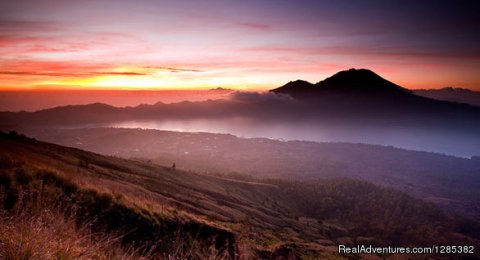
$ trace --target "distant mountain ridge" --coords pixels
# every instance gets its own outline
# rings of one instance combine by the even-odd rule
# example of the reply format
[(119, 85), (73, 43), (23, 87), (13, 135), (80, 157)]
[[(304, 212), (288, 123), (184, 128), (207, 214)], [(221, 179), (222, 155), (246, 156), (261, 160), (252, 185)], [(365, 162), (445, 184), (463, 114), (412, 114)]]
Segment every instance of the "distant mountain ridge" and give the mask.
[(183, 102), (167, 104), (159, 102), (153, 105), (139, 105), (135, 107), (116, 107), (98, 103), (87, 105), (82, 105), (58, 107), (32, 112), (0, 112), (0, 120), (3, 126), (22, 125), (54, 125), (77, 124), (90, 124), (130, 120), (163, 119), (179, 119), (237, 117), (247, 117), (264, 120), (283, 120), (298, 119), (327, 120), (342, 121), (347, 123), (358, 122), (364, 123), (368, 121), (381, 125), (389, 124), (402, 125), (425, 125), (425, 122), (450, 126), (461, 125), (477, 125), (480, 117), (480, 107), (475, 107), (465, 104), (434, 99), (417, 95), (411, 91), (387, 80), (370, 70), (364, 69), (352, 69), (342, 71), (315, 84), (301, 80), (292, 81), (278, 88), (270, 90), (271, 93), (291, 95), (294, 99), (276, 98), (271, 96), (267, 99), (257, 98), (263, 94), (258, 94), (253, 98), (210, 100), (198, 102)]
[(469, 89), (463, 88), (449, 87), (445, 87), (440, 89), (421, 89), (413, 90), (413, 93), (417, 95), (439, 100), (454, 102), (463, 103), (475, 106), (480, 106), (480, 91), (474, 91)]
[(257, 130), (250, 129), (251, 136), (259, 136), (261, 125), (277, 124), (290, 127), (299, 127), (295, 132), (306, 131), (304, 126), (315, 127), (319, 134), (315, 137), (314, 130), (304, 135), (315, 138), (323, 136), (321, 140), (328, 138), (339, 141), (385, 144), (419, 150), (433, 151), (462, 156), (480, 155), (480, 107), (455, 102), (443, 101), (416, 95), (410, 91), (379, 76), (371, 71), (363, 69), (353, 69), (340, 72), (316, 84), (312, 84), (301, 80), (291, 82), (269, 93), (259, 93), (239, 95), (232, 95), (230, 99), (210, 100), (200, 102), (158, 103), (154, 105), (141, 105), (134, 107), (114, 107), (97, 103), (83, 106), (67, 106), (33, 112), (0, 112), (0, 129), (9, 130), (20, 130), (35, 127), (67, 127), (103, 126), (118, 122), (139, 121), (159, 121), (163, 122), (201, 119), (223, 124), (225, 120), (231, 120), (232, 125), (238, 123), (235, 119), (246, 119), (256, 123)]

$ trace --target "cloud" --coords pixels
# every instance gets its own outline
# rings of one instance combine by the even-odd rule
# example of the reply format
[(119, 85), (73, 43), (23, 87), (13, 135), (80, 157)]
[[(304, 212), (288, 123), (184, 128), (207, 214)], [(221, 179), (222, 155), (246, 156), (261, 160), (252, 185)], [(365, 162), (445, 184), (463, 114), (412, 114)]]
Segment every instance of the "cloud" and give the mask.
[(106, 76), (141, 76), (150, 75), (149, 73), (129, 72), (116, 72), (112, 71), (102, 72), (64, 72), (34, 71), (0, 71), (0, 75), (26, 76), (37, 76), (60, 77), (78, 77), (83, 78), (83, 77)]
[(90, 50), (94, 48), (93, 45), (80, 40), (80, 38), (64, 37), (29, 36), (11, 35), (0, 36), (0, 46), (3, 50), (0, 53), (6, 53), (13, 54), (13, 53), (25, 55), (29, 54), (46, 53), (71, 52), (78, 52)]
[(229, 95), (229, 99), (238, 101), (247, 102), (251, 102), (272, 101), (289, 101), (293, 100), (289, 95), (270, 93), (272, 92), (259, 92), (239, 91), (235, 91)]
[(11, 60), (0, 63), (0, 71), (23, 72), (50, 72), (50, 71), (66, 73), (67, 72), (90, 71), (94, 71), (104, 69), (108, 67), (106, 64), (95, 64), (91, 63), (87, 64), (82, 62), (64, 61), (48, 61), (30, 60)]
[(77, 78), (84, 78), (100, 76), (141, 76), (154, 75), (160, 71), (176, 73), (181, 72), (201, 72), (201, 70), (176, 67), (172, 66), (130, 66), (118, 67), (122, 65), (118, 64), (112, 65), (113, 64), (92, 63), (84, 61), (52, 61), (30, 60), (18, 60), (16, 61), (0, 63), (0, 75), (21, 76), (35, 76), (54, 77)]
[(143, 67), (143, 68), (159, 70), (163, 71), (174, 72), (174, 73), (179, 72), (203, 72), (202, 70), (186, 68), (169, 67), (157, 66), (145, 66), (147, 67)]
[(32, 33), (37, 33), (42, 32), (40, 33), (51, 32), (57, 32), (62, 30), (61, 24), (53, 22), (43, 21), (36, 21), (13, 19), (0, 19), (0, 33), (3, 35), (16, 35), (20, 34), (23, 35), (27, 33), (31, 34)]
[(31, 34), (27, 33), (21, 34), (20, 33), (0, 35), (0, 53), (11, 55), (32, 55), (56, 53), (77, 53), (84, 52), (87, 54), (93, 51), (99, 53), (105, 53), (110, 54), (117, 51), (127, 55), (135, 51), (138, 53), (142, 51), (152, 51), (145, 44), (134, 37), (129, 35), (104, 32), (91, 32), (89, 33), (65, 34)]
[(16, 19), (0, 19), (0, 50), (1, 60), (10, 59), (44, 59), (60, 58), (68, 60), (77, 60), (81, 58), (108, 60), (131, 59), (146, 54), (151, 54), (155, 49), (139, 37), (134, 33), (101, 31), (91, 30), (79, 30), (64, 23), (45, 21), (35, 21)]
[(56, 77), (64, 77), (75, 78), (88, 77), (112, 75), (135, 76), (149, 75), (151, 73), (144, 71), (116, 71), (113, 66), (109, 64), (93, 63), (81, 61), (52, 61), (30, 60), (17, 60), (13, 61), (0, 63), (0, 75), (21, 76), (26, 76), (24, 77), (33, 76)]
[(352, 45), (348, 45), (343, 45), (328, 46), (316, 47), (302, 47), (280, 46), (266, 46), (246, 48), (239, 49), (239, 51), (254, 53), (279, 54), (284, 54), (300, 56), (311, 56), (334, 55), (379, 57), (396, 58), (413, 58), (417, 59), (421, 58), (436, 59), (453, 59), (476, 60), (480, 60), (480, 50), (474, 49), (450, 49), (420, 46), (411, 46), (391, 45), (389, 46), (384, 44), (380, 45), (371, 44), (359, 45), (361, 44)]
[(244, 22), (240, 22), (236, 25), (238, 25), (245, 28), (263, 32), (270, 31), (272, 30), (272, 26), (271, 26), (267, 24), (260, 23)]

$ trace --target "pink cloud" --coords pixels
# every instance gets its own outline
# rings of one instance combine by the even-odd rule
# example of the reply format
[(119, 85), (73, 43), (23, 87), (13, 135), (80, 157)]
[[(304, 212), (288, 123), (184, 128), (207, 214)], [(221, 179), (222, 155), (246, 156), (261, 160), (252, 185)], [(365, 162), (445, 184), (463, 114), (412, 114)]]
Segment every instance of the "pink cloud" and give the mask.
[(161, 70), (171, 72), (204, 72), (201, 70), (197, 69), (183, 68), (173, 67), (155, 66), (146, 66), (142, 68), (145, 68), (150, 69)]
[(423, 58), (427, 59), (455, 59), (476, 60), (480, 60), (480, 52), (473, 53), (469, 50), (444, 50), (432, 48), (431, 50), (413, 50), (413, 48), (408, 48), (392, 46), (390, 47), (381, 47), (373, 45), (357, 45), (353, 46), (343, 45), (330, 45), (332, 46), (309, 47), (270, 46), (256, 47), (237, 49), (241, 52), (256, 53), (279, 54), (285, 54), (302, 56), (307, 55), (311, 55), (316, 56), (320, 55), (357, 56), (384, 57), (393, 58), (401, 58), (406, 59), (413, 58), (418, 60)]
[(272, 29), (273, 29), (271, 25), (261, 23), (245, 22), (240, 22), (236, 25), (238, 25), (245, 28), (254, 30), (266, 32), (268, 31), (272, 31)]

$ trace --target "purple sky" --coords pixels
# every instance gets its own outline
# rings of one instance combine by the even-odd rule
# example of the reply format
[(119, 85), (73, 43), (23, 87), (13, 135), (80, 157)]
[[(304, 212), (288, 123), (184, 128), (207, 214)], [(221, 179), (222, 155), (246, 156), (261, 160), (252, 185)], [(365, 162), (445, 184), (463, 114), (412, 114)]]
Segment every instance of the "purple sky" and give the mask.
[(480, 90), (480, 10), (478, 1), (286, 1), (279, 0), (261, 1), (156, 1), (152, 0), (134, 1), (119, 0), (115, 1), (21, 0), (3, 0), (0, 9), (0, 86), (4, 89), (206, 89), (214, 87), (245, 89), (268, 89), (299, 78), (316, 82), (340, 70), (351, 68), (369, 68), (390, 80), (409, 88), (439, 88), (445, 86), (465, 87)]

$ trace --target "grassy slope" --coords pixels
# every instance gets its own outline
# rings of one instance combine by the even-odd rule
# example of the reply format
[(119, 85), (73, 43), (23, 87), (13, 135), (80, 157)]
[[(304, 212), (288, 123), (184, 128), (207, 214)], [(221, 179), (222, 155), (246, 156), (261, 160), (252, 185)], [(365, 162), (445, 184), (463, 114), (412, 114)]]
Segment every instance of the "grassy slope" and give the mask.
[[(31, 211), (31, 215), (60, 206), (53, 214), (65, 213), (67, 221), (73, 218), (81, 226), (89, 225), (97, 234), (109, 233), (115, 236), (120, 236), (123, 245), (147, 252), (153, 250), (155, 254), (179, 256), (200, 256), (212, 249), (215, 254), (226, 256), (235, 254), (235, 238), (230, 231), (177, 210), (168, 203), (156, 203), (147, 189), (134, 185), (135, 178), (142, 178), (142, 171), (141, 167), (123, 160), (103, 157), (73, 149), (41, 143), (20, 137), (8, 137), (2, 136), (0, 157), (1, 161), (0, 187), (3, 203), (4, 223), (8, 223), (8, 219), (14, 219), (11, 223), (16, 224), (17, 209), (23, 210), (24, 204), (37, 204), (45, 201), (49, 201), (43, 209)], [(29, 219), (44, 218), (43, 214), (40, 216), (33, 216)], [(124, 183), (129, 177), (133, 183)], [(134, 171), (138, 172), (137, 176), (131, 173)], [(91, 163), (82, 165), (86, 160)]]
[[(199, 248), (211, 248), (214, 244), (215, 252), (235, 254), (260, 254), (266, 256), (280, 252), (301, 251), (305, 254), (309, 251), (328, 253), (335, 251), (337, 243), (358, 243), (362, 241), (379, 244), (416, 245), (426, 243), (476, 243), (473, 239), (458, 233), (459, 229), (457, 224), (431, 205), (392, 190), (380, 188), (364, 182), (348, 180), (337, 180), (318, 183), (271, 181), (267, 183), (244, 182), (171, 169), (150, 163), (103, 156), (79, 150), (41, 142), (16, 136), (2, 134), (0, 140), (0, 155), (3, 167), (1, 184), (5, 187), (11, 186), (18, 190), (38, 190), (35, 183), (43, 183), (50, 178), (58, 199), (63, 201), (73, 196), (73, 203), (83, 209), (78, 219), (86, 221), (96, 219), (95, 231), (124, 232), (123, 245), (135, 241), (143, 247), (169, 237), (176, 232), (180, 232)], [(167, 243), (156, 249), (167, 254), (173, 245)], [(287, 246), (294, 244), (299, 245), (301, 249), (292, 249)], [(29, 177), (16, 179), (23, 175)]]
[(430, 201), (451, 212), (479, 217), (480, 213), (479, 199), (480, 195), (480, 165), (479, 161), (432, 153), (411, 151), (390, 147), (360, 144), (299, 142), (295, 141), (284, 142), (260, 138), (246, 139), (224, 134), (196, 133), (186, 133), (145, 129), (93, 128), (86, 129), (36, 130), (30, 133), (41, 140), (109, 155), (115, 155), (126, 158), (145, 158), (166, 166), (176, 161), (178, 168), (209, 173), (228, 173), (235, 172), (263, 178), (284, 178), (302, 180), (315, 180), (336, 177), (346, 177), (365, 180), (379, 185), (391, 187), (409, 194), (415, 197)]

